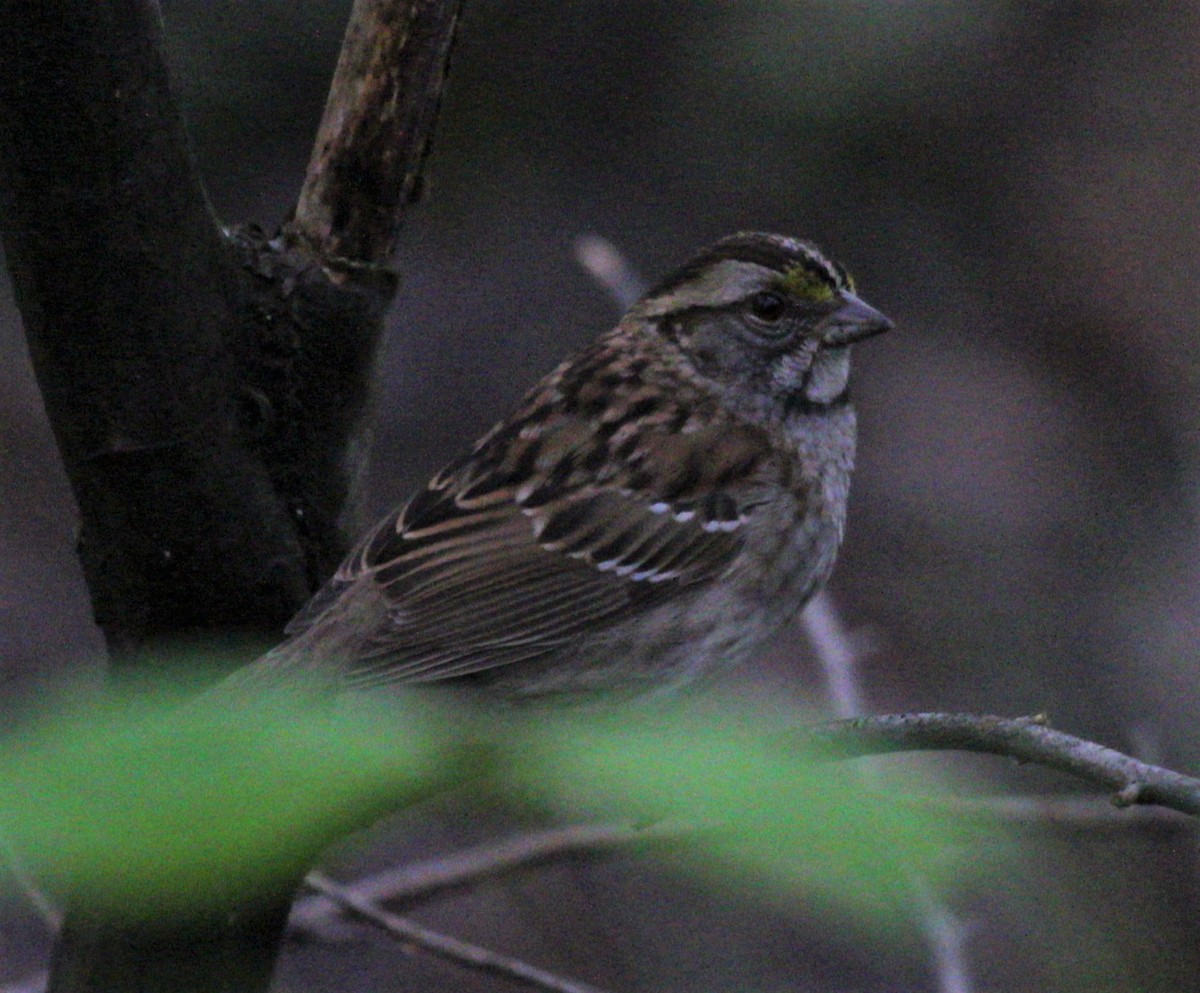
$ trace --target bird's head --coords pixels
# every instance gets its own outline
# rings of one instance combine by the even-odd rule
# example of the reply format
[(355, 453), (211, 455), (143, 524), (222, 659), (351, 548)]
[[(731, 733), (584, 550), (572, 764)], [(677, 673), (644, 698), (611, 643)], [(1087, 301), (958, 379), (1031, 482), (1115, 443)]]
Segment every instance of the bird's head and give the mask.
[(643, 296), (629, 315), (645, 321), (686, 359), (697, 373), (727, 391), (739, 404), (771, 417), (823, 411), (844, 404), (848, 396), (849, 354), (851, 344), (890, 329), (893, 322), (858, 297), (850, 274), (811, 243), (779, 235), (753, 232), (731, 235), (705, 249)]

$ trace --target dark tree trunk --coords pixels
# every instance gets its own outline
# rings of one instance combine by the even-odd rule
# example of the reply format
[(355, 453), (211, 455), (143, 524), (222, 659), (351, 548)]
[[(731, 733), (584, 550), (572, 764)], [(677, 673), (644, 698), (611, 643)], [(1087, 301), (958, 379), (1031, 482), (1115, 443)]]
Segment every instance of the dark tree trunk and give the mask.
[[(410, 198), (431, 132), (460, 2), (356, 3), (351, 32), (357, 43), (382, 38), (370, 54), (393, 65), (375, 99), (394, 99), (396, 87), (409, 87), (414, 112), (401, 116), (410, 133), (387, 137), (374, 128), (367, 151), (346, 142), (360, 180), (370, 171), (372, 154), (389, 165), (373, 236), (326, 238), (343, 249), (335, 255), (297, 221), (275, 239), (249, 227), (226, 233), (212, 215), (169, 82), (157, 5), (149, 0), (0, 0), (0, 210), (4, 247), (41, 391), (79, 508), (81, 556), (97, 622), (105, 634), (115, 674), (130, 679), (176, 670), (181, 659), (203, 657), (211, 671), (196, 675), (199, 683), (247, 661), (272, 640), (343, 555), (352, 521), (369, 409), (372, 366), (396, 279), (387, 265), (404, 205)], [(72, 908), (54, 959), (53, 993), (159, 993), (265, 989), (300, 868), (294, 878), (249, 906), (208, 908), (189, 921), (157, 921), (152, 908), (140, 908), (121, 924), (101, 919), (82, 906)], [(313, 176), (305, 186), (318, 188), (328, 216), (366, 214), (359, 196), (352, 212), (332, 210), (338, 190)], [(323, 171), (345, 177), (324, 143)], [(345, 244), (370, 244), (372, 255), (346, 253)], [(356, 70), (344, 52), (339, 75)]]

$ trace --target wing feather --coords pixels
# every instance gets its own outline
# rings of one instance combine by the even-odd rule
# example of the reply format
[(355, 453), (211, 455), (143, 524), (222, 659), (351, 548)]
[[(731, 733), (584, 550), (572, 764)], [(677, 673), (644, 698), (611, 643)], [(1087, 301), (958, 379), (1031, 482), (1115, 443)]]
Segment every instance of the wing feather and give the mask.
[(433, 681), (549, 657), (569, 649), (574, 641), (722, 575), (742, 549), (745, 524), (779, 478), (763, 430), (725, 420), (700, 430), (679, 431), (682, 415), (633, 395), (626, 418), (602, 412), (599, 426), (565, 410), (533, 409), (485, 437), (470, 457), (445, 468), (406, 506), (383, 521), (367, 535), (310, 608), (292, 622), (293, 633), (320, 622), (321, 613), (355, 584), (372, 584), (388, 603), (386, 623), (364, 635), (348, 673), (351, 682)]

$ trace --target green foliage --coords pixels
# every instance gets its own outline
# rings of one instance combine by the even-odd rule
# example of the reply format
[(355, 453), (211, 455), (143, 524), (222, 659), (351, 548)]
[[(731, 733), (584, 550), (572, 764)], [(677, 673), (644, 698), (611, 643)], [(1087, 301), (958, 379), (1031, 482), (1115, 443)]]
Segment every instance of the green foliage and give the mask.
[(912, 777), (900, 775), (894, 762), (886, 776), (876, 767), (866, 776), (856, 764), (831, 762), (805, 754), (796, 726), (796, 715), (745, 710), (684, 716), (646, 724), (607, 719), (540, 726), (532, 737), (542, 749), (526, 758), (522, 772), (559, 797), (587, 804), (594, 813), (611, 816), (614, 810), (640, 818), (672, 816), (700, 826), (688, 851), (693, 869), (723, 887), (783, 900), (818, 897), (876, 916), (876, 924), (894, 921), (902, 905), (911, 904), (913, 879), (937, 880), (960, 868), (954, 856), (965, 837), (944, 806), (914, 803)]
[(232, 710), (206, 705), (179, 706), (174, 695), (134, 695), (100, 704), (65, 705), (48, 712), (5, 740), (0, 765), (0, 829), (18, 849), (48, 873), (114, 910), (151, 904), (168, 913), (264, 887), (300, 868), (334, 835), (354, 827), (392, 799), (402, 804), (431, 788), (447, 770), (450, 742), (413, 712), (401, 721), (378, 708), (359, 707), (353, 714), (335, 715), (301, 697), (266, 699)]
[(181, 913), (218, 900), (238, 899), (294, 877), (336, 836), (453, 783), (485, 774), (494, 784), (488, 793), (524, 803), (533, 800), (579, 815), (681, 818), (699, 825), (687, 862), (722, 886), (789, 899), (815, 893), (890, 917), (905, 897), (909, 873), (943, 869), (956, 832), (921, 805), (899, 800), (897, 784), (872, 775), (869, 789), (851, 766), (807, 758), (782, 735), (782, 716), (742, 710), (716, 717), (634, 708), (620, 717), (543, 710), (489, 722), (425, 696), (397, 701), (350, 700), (335, 709), (308, 696), (241, 699), (235, 707), (214, 698), (182, 707), (163, 694), (55, 706), (3, 739), (0, 757), (0, 831), (40, 870), (110, 911)]

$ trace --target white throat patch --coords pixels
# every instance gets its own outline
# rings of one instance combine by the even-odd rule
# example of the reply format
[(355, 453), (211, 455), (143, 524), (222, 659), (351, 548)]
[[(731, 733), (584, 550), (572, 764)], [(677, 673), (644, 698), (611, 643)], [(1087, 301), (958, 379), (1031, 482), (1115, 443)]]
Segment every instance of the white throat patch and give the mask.
[(848, 386), (850, 371), (850, 350), (848, 346), (832, 348), (822, 348), (818, 350), (810, 370), (804, 392), (807, 399), (815, 403), (825, 404), (833, 401), (843, 394)]

